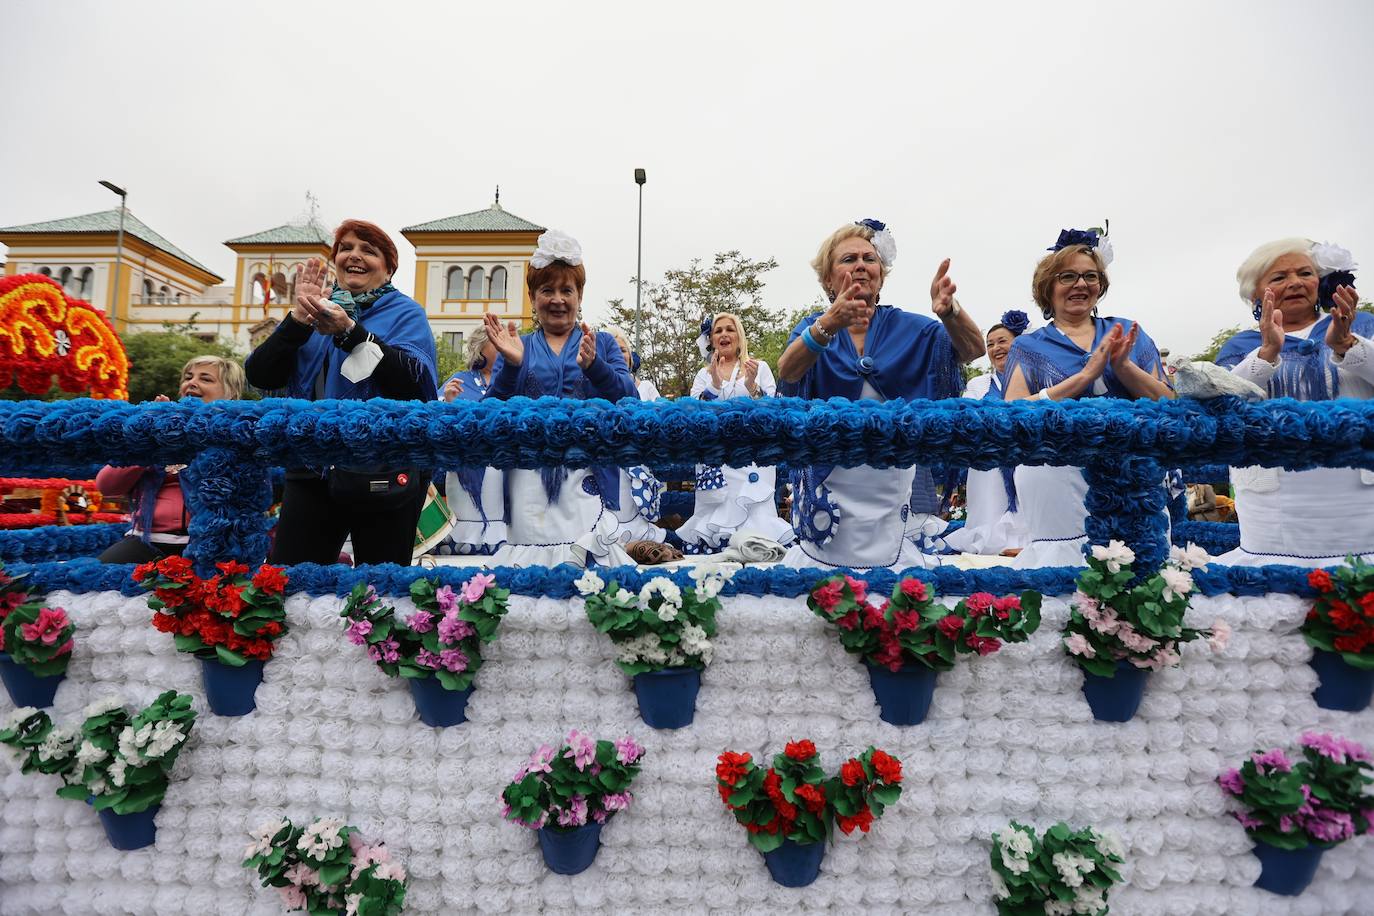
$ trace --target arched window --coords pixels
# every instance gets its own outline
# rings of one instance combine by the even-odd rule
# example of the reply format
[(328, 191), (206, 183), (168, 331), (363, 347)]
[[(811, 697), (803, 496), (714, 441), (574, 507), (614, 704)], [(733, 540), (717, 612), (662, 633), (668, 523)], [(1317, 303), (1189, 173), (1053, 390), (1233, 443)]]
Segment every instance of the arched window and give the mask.
[(51, 277), (52, 273), (50, 268), (46, 266), (42, 266), (37, 269), (37, 273), (44, 276)]
[(78, 298), (87, 299), (93, 294), (93, 268), (87, 267), (80, 272)]
[(445, 299), (455, 300), (464, 298), (464, 277), (462, 267), (452, 267), (447, 271)]
[(69, 295), (74, 293), (72, 282), (73, 270), (69, 267), (62, 267), (57, 278), (63, 289)]
[(470, 300), (485, 299), (485, 272), (483, 268), (479, 267), (474, 267), (469, 274), (466, 298)]
[(182, 301), (182, 292), (177, 292), (174, 297), (174, 302), (179, 305)]
[(150, 304), (154, 302), (154, 289), (151, 281), (145, 278), (142, 284), (142, 302), (145, 304)]
[(490, 285), (490, 298), (494, 300), (504, 300), (506, 296), (507, 271), (501, 267), (497, 267), (491, 272)]
[(249, 303), (257, 305), (263, 304), (264, 300), (264, 293), (267, 287), (267, 278), (264, 272), (259, 271), (253, 275), (250, 285), (249, 296)]
[(274, 303), (280, 304), (284, 302), (289, 304), (291, 300), (286, 274), (282, 271), (278, 271), (273, 274), (272, 281), (272, 299)]
[(170, 300), (170, 290), (166, 285), (162, 285), (159, 289), (157, 300), (159, 304), (167, 304)]

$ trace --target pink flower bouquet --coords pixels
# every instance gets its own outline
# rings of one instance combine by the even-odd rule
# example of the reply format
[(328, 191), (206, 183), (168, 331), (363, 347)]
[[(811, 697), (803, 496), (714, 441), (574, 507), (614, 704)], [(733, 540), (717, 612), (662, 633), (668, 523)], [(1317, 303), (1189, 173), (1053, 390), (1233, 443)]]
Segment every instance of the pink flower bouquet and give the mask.
[(323, 913), (365, 914), (369, 916), (395, 916), (401, 912), (405, 900), (407, 876), (404, 866), (392, 860), (385, 844), (370, 845), (363, 840), (357, 829), (336, 818), (321, 818), (304, 827), (297, 827), (288, 819), (266, 823), (251, 834), (253, 842), (246, 847), (243, 867), (256, 868), (263, 887), (275, 887), (288, 910), (305, 910), (312, 914)]

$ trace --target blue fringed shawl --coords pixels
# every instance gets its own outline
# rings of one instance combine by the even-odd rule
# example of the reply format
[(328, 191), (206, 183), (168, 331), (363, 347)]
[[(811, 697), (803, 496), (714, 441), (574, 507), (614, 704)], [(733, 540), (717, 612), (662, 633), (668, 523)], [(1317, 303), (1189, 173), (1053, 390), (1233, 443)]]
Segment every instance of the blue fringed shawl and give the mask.
[[(1289, 397), (1303, 401), (1333, 400), (1340, 396), (1339, 376), (1336, 365), (1330, 362), (1331, 350), (1324, 341), (1332, 318), (1328, 315), (1315, 323), (1306, 339), (1287, 335), (1281, 350), (1281, 363), (1267, 385), (1269, 398)], [(1216, 359), (1217, 364), (1231, 370), (1261, 345), (1261, 336), (1257, 328), (1237, 333), (1223, 345)], [(1374, 337), (1374, 314), (1356, 311), (1351, 329), (1353, 333), (1366, 338)]]
[[(1009, 383), (1016, 369), (1020, 370), (1031, 395), (1066, 380), (1085, 366), (1092, 352), (1114, 325), (1121, 325), (1124, 333), (1129, 330), (1130, 319), (1111, 317), (1096, 317), (1093, 347), (1085, 351), (1051, 323), (1016, 338), (1012, 344), (1002, 376)], [(1129, 358), (1140, 368), (1158, 377), (1162, 377), (1162, 363), (1156, 345), (1142, 328)], [(1109, 363), (1101, 378), (1106, 388), (1106, 393), (1092, 391), (1084, 392), (1083, 397), (1104, 396), (1131, 399), (1136, 397), (1119, 381)]]

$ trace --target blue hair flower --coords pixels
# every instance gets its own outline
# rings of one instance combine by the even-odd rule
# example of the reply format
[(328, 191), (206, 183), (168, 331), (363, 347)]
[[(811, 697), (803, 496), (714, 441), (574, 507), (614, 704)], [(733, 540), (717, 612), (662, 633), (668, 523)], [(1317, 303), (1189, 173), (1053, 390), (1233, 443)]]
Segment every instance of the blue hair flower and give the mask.
[(1354, 287), (1355, 277), (1352, 271), (1338, 270), (1321, 277), (1319, 282), (1318, 297), (1318, 303), (1320, 308), (1326, 311), (1331, 311), (1334, 307), (1334, 294), (1338, 286), (1342, 285)]
[(1093, 230), (1062, 229), (1054, 245), (1046, 250), (1051, 251), (1059, 251), (1066, 247), (1077, 245), (1085, 245), (1096, 249), (1099, 243), (1099, 234)]
[(1014, 336), (1018, 336), (1024, 332), (1029, 326), (1029, 319), (1027, 315), (1024, 311), (1012, 309), (1004, 312), (1001, 317), (1000, 322)]
[(886, 224), (876, 219), (866, 218), (861, 220), (857, 221), (856, 225), (866, 226), (876, 232), (883, 232), (886, 228)]

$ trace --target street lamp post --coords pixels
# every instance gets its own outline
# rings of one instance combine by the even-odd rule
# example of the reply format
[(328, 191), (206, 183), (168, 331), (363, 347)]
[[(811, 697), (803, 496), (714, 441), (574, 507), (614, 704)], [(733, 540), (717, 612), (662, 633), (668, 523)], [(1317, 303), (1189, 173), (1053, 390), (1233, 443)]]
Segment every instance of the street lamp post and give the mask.
[(642, 349), (641, 327), (642, 258), (642, 221), (643, 187), (646, 181), (646, 171), (642, 168), (635, 168), (634, 173), (634, 179), (639, 189), (638, 220), (637, 259), (636, 274), (636, 301), (634, 335), (636, 352)]
[(111, 312), (111, 319), (116, 318), (119, 305), (119, 286), (122, 269), (122, 253), (127, 197), (127, 191), (106, 180), (100, 180), (99, 184), (117, 195), (121, 198), (119, 227), (118, 229), (116, 263)]

